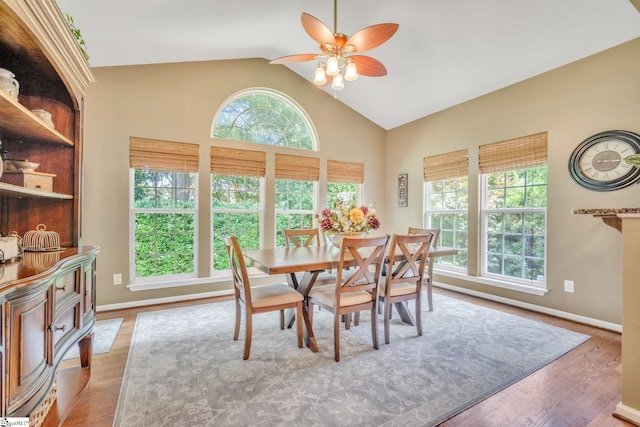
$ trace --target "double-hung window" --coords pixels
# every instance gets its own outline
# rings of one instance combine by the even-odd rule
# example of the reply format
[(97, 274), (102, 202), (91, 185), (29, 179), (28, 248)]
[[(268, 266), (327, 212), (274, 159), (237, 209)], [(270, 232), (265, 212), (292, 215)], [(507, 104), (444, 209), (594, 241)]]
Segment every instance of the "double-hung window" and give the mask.
[(280, 247), (285, 246), (283, 230), (288, 229), (296, 229), (313, 228), (313, 218), (317, 196), (317, 182), (319, 178), (319, 159), (317, 158), (276, 153), (275, 161), (275, 207), (276, 229), (276, 246)]
[(458, 249), (458, 254), (454, 256), (449, 256), (434, 258), (438, 267), (452, 270), (467, 271), (468, 252), (468, 150), (466, 149), (434, 156), (426, 157), (423, 162), (423, 169), (425, 184), (425, 223), (428, 228), (437, 228), (441, 230), (438, 245)]
[(211, 147), (211, 192), (213, 235), (212, 262), (214, 271), (228, 270), (229, 266), (227, 253), (223, 238), (226, 235), (233, 235), (237, 237), (241, 247), (248, 249), (256, 249), (260, 247), (263, 224), (263, 211), (262, 198), (266, 165), (266, 156), (264, 152), (258, 151), (219, 147)]
[(481, 146), (479, 152), (479, 164), (482, 177), (482, 205), (481, 220), (482, 242), (482, 276), (544, 288), (546, 284), (546, 216), (547, 194), (547, 133), (544, 132), (511, 140)]
[(198, 145), (185, 143), (145, 139), (132, 137), (130, 141), (131, 195), (131, 210), (130, 221), (133, 238), (131, 242), (132, 268), (130, 276), (133, 281), (147, 281), (180, 277), (196, 277), (197, 247), (196, 243), (198, 208), (196, 195), (197, 191)]

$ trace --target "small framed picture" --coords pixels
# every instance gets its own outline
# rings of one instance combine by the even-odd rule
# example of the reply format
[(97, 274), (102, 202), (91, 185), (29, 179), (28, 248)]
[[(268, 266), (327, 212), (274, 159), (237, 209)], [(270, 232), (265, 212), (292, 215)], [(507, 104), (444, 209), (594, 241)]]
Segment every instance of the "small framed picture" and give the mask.
[(408, 207), (408, 173), (398, 174), (398, 207)]

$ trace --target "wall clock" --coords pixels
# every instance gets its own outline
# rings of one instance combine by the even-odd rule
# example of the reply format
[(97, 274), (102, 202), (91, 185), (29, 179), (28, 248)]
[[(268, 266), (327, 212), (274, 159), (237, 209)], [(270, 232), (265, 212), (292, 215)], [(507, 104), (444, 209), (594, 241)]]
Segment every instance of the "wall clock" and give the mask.
[(612, 191), (626, 187), (637, 181), (640, 177), (640, 168), (631, 165), (623, 160), (628, 156), (640, 153), (640, 135), (627, 131), (614, 130), (599, 133), (588, 138), (578, 145), (571, 155), (569, 161), (569, 171), (573, 179), (580, 185), (588, 189), (596, 191)]

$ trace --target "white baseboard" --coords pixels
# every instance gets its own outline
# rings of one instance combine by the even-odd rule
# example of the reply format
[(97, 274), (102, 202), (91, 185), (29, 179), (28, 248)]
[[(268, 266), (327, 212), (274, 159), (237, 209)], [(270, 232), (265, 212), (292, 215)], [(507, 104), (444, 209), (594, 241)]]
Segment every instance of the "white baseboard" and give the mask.
[(494, 295), (451, 285), (434, 281), (433, 286), (445, 289), (482, 298), (538, 312), (584, 324), (620, 333), (622, 332), (622, 325), (603, 321), (550, 308)]
[(233, 290), (224, 290), (222, 291), (215, 291), (203, 293), (161, 298), (120, 303), (115, 304), (99, 305), (96, 308), (96, 312), (101, 312), (108, 311), (131, 308), (176, 302), (180, 302), (215, 297), (233, 296)]
[[(506, 304), (538, 312), (608, 330), (619, 332), (623, 331), (621, 325), (603, 321), (558, 310), (493, 295), (464, 288), (437, 282), (434, 282), (434, 286)], [(233, 290), (224, 290), (203, 293), (136, 301), (122, 303), (102, 305), (96, 307), (97, 312), (109, 311), (153, 305), (194, 300), (205, 298), (215, 297), (232, 296)]]
[(614, 415), (632, 423), (637, 426), (640, 426), (640, 411), (629, 407), (620, 402), (618, 403), (614, 412)]

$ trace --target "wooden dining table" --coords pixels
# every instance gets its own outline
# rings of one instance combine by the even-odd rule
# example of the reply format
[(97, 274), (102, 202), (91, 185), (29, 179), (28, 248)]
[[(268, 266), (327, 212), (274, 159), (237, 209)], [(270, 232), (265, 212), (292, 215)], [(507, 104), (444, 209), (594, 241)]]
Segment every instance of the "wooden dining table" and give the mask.
[[(340, 258), (340, 250), (330, 245), (317, 246), (265, 249), (250, 249), (242, 251), (244, 257), (250, 265), (269, 275), (284, 275), (289, 285), (298, 290), (306, 299), (320, 273), (338, 267)], [(312, 351), (317, 352), (318, 348), (309, 317), (306, 304), (304, 304), (303, 315), (304, 319), (305, 342)], [(430, 260), (428, 270), (429, 280), (431, 280), (433, 268), (433, 258), (440, 256), (456, 255), (458, 251), (456, 249), (435, 247), (430, 249), (429, 256)], [(404, 304), (400, 303), (396, 306), (403, 322), (415, 324), (415, 320)], [(301, 279), (296, 273), (303, 273)]]

